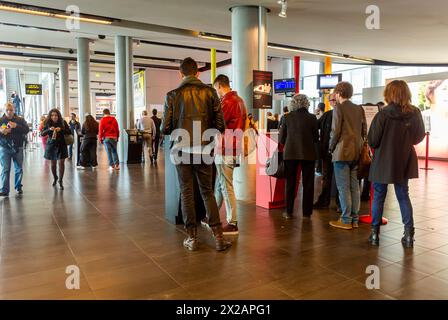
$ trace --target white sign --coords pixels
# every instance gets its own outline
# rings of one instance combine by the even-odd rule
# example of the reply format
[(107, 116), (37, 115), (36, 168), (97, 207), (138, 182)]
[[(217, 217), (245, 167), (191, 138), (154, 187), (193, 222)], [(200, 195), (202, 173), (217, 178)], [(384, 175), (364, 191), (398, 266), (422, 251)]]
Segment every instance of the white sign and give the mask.
[(369, 106), (363, 105), (362, 107), (364, 110), (366, 118), (367, 126), (367, 131), (368, 131), (375, 115), (379, 112), (379, 109), (377, 105)]

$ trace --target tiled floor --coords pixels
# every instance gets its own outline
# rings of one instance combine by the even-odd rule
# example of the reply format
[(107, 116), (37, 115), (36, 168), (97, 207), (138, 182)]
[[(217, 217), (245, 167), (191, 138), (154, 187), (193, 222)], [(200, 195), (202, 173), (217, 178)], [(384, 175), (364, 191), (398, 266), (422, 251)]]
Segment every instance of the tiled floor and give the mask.
[[(185, 235), (182, 228), (166, 222), (164, 218), (164, 168), (161, 161), (159, 166), (139, 165), (123, 166), (119, 173), (108, 171), (103, 150), (100, 155), (102, 165), (95, 171), (80, 171), (68, 166), (64, 192), (51, 187), (49, 168), (42, 160), (40, 150), (26, 154), (24, 188), (25, 194), (0, 200), (0, 299), (448, 299), (448, 218), (445, 211), (448, 206), (448, 163), (432, 162), (435, 171), (421, 172), (421, 179), (412, 181), (411, 191), (417, 229), (415, 249), (405, 251), (400, 244), (402, 229), (399, 207), (391, 191), (388, 198), (385, 213), (390, 223), (382, 228), (381, 247), (372, 249), (365, 243), (369, 233), (368, 225), (353, 231), (334, 230), (327, 223), (337, 216), (333, 210), (315, 211), (311, 221), (299, 219), (285, 222), (281, 217), (281, 210), (270, 211), (255, 207), (254, 203), (239, 203), (240, 233), (231, 249), (223, 254), (213, 250), (210, 234), (205, 230), (201, 230), (202, 250), (192, 253), (184, 250), (181, 243)], [(81, 270), (80, 290), (66, 290), (66, 267), (70, 265), (77, 265)], [(379, 266), (381, 283), (379, 290), (367, 290), (365, 284), (367, 277), (365, 270), (368, 265)], [(362, 211), (368, 210), (365, 203)]]

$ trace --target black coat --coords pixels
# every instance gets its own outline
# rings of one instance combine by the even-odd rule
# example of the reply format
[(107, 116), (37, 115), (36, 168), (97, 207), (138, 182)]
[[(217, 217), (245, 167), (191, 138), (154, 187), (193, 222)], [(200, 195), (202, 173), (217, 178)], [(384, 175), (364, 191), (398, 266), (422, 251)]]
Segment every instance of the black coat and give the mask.
[[(68, 135), (71, 134), (71, 130), (69, 126), (65, 120), (61, 123), (57, 124), (47, 122), (44, 127), (43, 131), (41, 132), (41, 136), (48, 136), (48, 138), (44, 155), (44, 158), (48, 160), (59, 160), (67, 158), (68, 154), (67, 145), (66, 146), (64, 135)], [(56, 139), (53, 139), (53, 130), (49, 129), (52, 127), (59, 127), (62, 129), (56, 135)]]
[(370, 170), (369, 181), (386, 184), (402, 183), (409, 179), (418, 178), (418, 161), (416, 152), (414, 146), (422, 141), (425, 136), (425, 131), (424, 124), (420, 110), (414, 106), (412, 112), (405, 113), (401, 111), (401, 108), (395, 105), (388, 105), (375, 116), (372, 122), (368, 135), (368, 140), (369, 144), (374, 150), (374, 155)]
[(318, 119), (318, 127), (320, 131), (319, 133), (320, 137), (319, 141), (320, 143), (319, 147), (320, 157), (323, 159), (325, 159), (329, 153), (330, 136), (332, 128), (333, 110), (330, 110), (326, 112)]
[(316, 147), (318, 140), (318, 128), (317, 119), (315, 115), (309, 113), (307, 109), (302, 108), (295, 111), (293, 111), (284, 116), (284, 120), (280, 129), (280, 137), (279, 139), (280, 143), (285, 145), (284, 154), (284, 160), (317, 160)]

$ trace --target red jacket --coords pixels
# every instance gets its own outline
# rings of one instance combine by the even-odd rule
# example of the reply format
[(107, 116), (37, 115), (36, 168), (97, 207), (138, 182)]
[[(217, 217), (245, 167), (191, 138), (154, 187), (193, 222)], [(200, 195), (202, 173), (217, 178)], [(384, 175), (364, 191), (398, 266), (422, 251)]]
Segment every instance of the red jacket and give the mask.
[[(231, 91), (224, 95), (221, 101), (225, 124), (226, 126), (226, 130), (222, 141), (223, 147), (222, 149), (225, 155), (232, 155), (236, 156), (240, 154), (236, 149), (242, 150), (241, 142), (242, 144), (242, 139), (237, 139), (233, 134), (233, 130), (239, 129), (244, 132), (247, 117), (247, 113), (245, 105), (243, 100), (239, 97), (235, 91)], [(239, 145), (239, 148), (236, 146)]]
[(114, 138), (118, 140), (119, 136), (119, 127), (117, 121), (114, 117), (110, 116), (106, 116), (101, 119), (99, 126), (99, 130), (98, 137), (100, 141), (102, 141), (106, 138)]

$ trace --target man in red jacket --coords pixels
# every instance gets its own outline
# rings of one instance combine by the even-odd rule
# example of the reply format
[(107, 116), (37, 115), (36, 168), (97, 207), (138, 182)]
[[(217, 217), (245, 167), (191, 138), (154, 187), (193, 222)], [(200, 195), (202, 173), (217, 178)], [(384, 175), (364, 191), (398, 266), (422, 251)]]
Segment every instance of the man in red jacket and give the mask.
[(219, 208), (225, 203), (227, 218), (227, 225), (223, 227), (223, 233), (229, 235), (238, 235), (236, 201), (233, 184), (233, 173), (234, 169), (237, 165), (237, 157), (241, 155), (243, 146), (242, 145), (243, 138), (242, 137), (244, 131), (247, 114), (244, 102), (237, 94), (237, 92), (231, 90), (229, 79), (226, 75), (219, 75), (214, 81), (213, 85), (221, 99), (222, 107), (226, 128), (222, 142), (222, 147), (217, 150), (215, 161), (217, 169), (217, 175), (215, 189), (215, 197)]
[(103, 112), (104, 117), (101, 120), (99, 126), (99, 135), (98, 137), (101, 143), (104, 144), (107, 154), (110, 167), (113, 170), (120, 170), (119, 163), (119, 159), (117, 151), (117, 145), (119, 137), (119, 127), (116, 119), (110, 115), (109, 109), (104, 109)]

